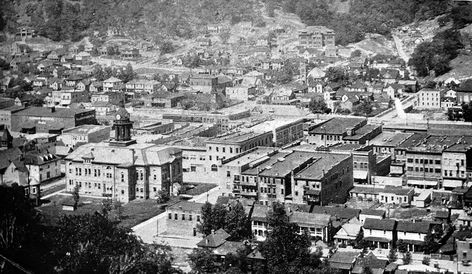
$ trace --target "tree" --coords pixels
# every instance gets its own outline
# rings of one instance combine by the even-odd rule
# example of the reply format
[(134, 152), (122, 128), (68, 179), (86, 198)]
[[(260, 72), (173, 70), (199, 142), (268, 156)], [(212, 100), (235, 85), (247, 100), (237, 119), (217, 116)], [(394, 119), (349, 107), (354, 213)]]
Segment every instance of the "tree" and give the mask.
[(472, 102), (467, 103), (469, 104), (462, 104), (463, 116), (464, 121), (468, 122), (472, 122)]
[(358, 104), (353, 107), (353, 111), (356, 115), (367, 116), (371, 114), (373, 110), (373, 105), (371, 101), (369, 100), (363, 100)]
[(129, 229), (125, 229), (110, 221), (105, 217), (99, 214), (85, 214), (87, 215), (63, 216), (59, 221), (54, 236), (54, 246), (53, 253), (57, 258), (59, 269), (67, 273), (105, 273), (110, 268), (110, 264), (114, 257), (139, 253), (142, 249), (141, 244)]
[(108, 215), (112, 209), (112, 200), (108, 198), (109, 199), (104, 199), (102, 202), (101, 212), (103, 216), (108, 216)]
[(199, 231), (205, 235), (209, 235), (211, 233), (212, 229), (212, 205), (208, 202), (207, 202), (202, 206), (201, 211), (201, 220), (199, 225), (198, 226)]
[(424, 256), (422, 262), (422, 264), (427, 265), (429, 265), (431, 260), (432, 259), (428, 256)]
[(343, 81), (347, 80), (347, 76), (343, 68), (341, 67), (331, 67), (326, 71), (326, 75), (325, 76), (329, 82), (343, 82)]
[(158, 191), (157, 196), (157, 203), (160, 204), (166, 203), (170, 199), (170, 195), (168, 191), (162, 189)]
[(0, 251), (10, 251), (21, 247), (28, 238), (30, 233), (37, 221), (38, 216), (30, 200), (25, 195), (24, 188), (15, 183), (11, 187), (2, 185), (0, 185)]
[(136, 75), (131, 64), (129, 62), (126, 67), (126, 69), (122, 70), (118, 76), (124, 83), (128, 82), (134, 79)]
[(397, 245), (398, 251), (404, 253), (408, 251), (408, 244), (401, 239), (397, 241)]
[(171, 254), (171, 247), (165, 245), (150, 244), (152, 245), (144, 245), (130, 253), (112, 257), (110, 261), (109, 269), (108, 273), (156, 273), (161, 274), (182, 273), (181, 271), (172, 267), (173, 258)]
[(77, 185), (76, 185), (73, 190), (72, 194), (74, 202), (74, 208), (77, 208), (80, 198), (79, 190), (79, 186)]
[(250, 224), (250, 220), (249, 220), (241, 203), (238, 201), (229, 211), (226, 215), (226, 219), (225, 221), (226, 225), (225, 229), (231, 236), (231, 240), (235, 241), (239, 241), (250, 238), (252, 235)]
[(94, 78), (95, 78), (99, 81), (102, 81), (106, 79), (104, 70), (103, 69), (100, 65), (94, 66), (92, 74)]
[(223, 44), (226, 44), (230, 38), (231, 34), (229, 31), (227, 31), (220, 33), (219, 36)]
[(397, 251), (396, 249), (392, 247), (389, 251), (388, 259), (390, 263), (396, 262), (398, 258)]
[(122, 203), (118, 200), (114, 200), (113, 205), (114, 210), (119, 221), (120, 220), (122, 219), (123, 209)]
[(166, 54), (171, 53), (175, 51), (175, 47), (173, 43), (171, 41), (167, 41), (167, 39), (165, 42), (164, 40), (160, 46), (160, 50), (162, 54)]
[(327, 107), (327, 106), (323, 98), (312, 98), (309, 103), (308, 107), (312, 113), (330, 113), (331, 111), (331, 109)]
[(402, 257), (403, 262), (405, 265), (410, 264), (411, 260), (412, 260), (412, 256), (410, 252), (409, 251), (405, 253), (404, 252), (403, 259)]
[(359, 57), (363, 54), (362, 53), (359, 49), (357, 49), (352, 52), (351, 53), (351, 58), (354, 58)]
[(269, 272), (276, 273), (297, 273), (311, 262), (309, 248), (311, 244), (309, 237), (306, 233), (299, 234), (299, 228), (295, 223), (290, 223), (283, 204), (279, 203), (274, 203), (267, 216), (269, 231), (266, 241), (261, 246), (261, 251), (264, 257), (266, 258)]
[(199, 274), (214, 273), (218, 271), (219, 269), (216, 263), (215, 262), (214, 254), (209, 250), (205, 248), (197, 248), (199, 249), (194, 249), (192, 253), (188, 255), (190, 262), (191, 267), (194, 273)]

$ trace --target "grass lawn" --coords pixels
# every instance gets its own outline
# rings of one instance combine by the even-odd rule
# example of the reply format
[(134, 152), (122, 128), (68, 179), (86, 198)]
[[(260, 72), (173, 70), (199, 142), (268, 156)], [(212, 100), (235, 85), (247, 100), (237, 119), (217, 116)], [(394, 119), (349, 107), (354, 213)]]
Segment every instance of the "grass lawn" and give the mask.
[[(38, 208), (42, 215), (44, 223), (47, 224), (54, 225), (62, 215), (79, 215), (88, 213), (91, 214), (102, 211), (102, 203), (104, 199), (96, 198), (80, 197), (78, 209), (74, 211), (66, 211), (62, 210), (63, 203), (70, 204), (74, 203), (72, 196), (66, 195), (56, 195), (49, 198), (47, 203)], [(121, 213), (121, 218), (119, 218), (119, 210), (113, 208), (109, 213), (110, 219), (118, 221), (119, 225), (130, 228), (161, 213), (165, 211), (165, 207), (158, 203), (153, 199), (149, 199), (147, 200), (135, 200), (126, 204), (122, 204)], [(178, 202), (179, 198), (173, 196), (167, 204), (172, 204)]]

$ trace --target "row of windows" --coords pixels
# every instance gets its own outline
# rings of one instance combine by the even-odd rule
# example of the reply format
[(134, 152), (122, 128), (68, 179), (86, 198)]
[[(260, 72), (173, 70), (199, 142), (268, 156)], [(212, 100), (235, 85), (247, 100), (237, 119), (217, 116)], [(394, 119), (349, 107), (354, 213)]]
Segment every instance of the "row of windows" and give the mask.
[[(186, 214), (182, 213), (184, 214), (181, 214), (181, 218), (180, 220), (187, 220), (191, 221), (193, 220), (193, 216), (192, 214), (188, 214), (186, 218)], [(169, 213), (168, 214), (168, 219), (171, 220), (173, 219), (172, 217), (174, 216), (174, 220), (179, 220), (179, 215), (180, 214), (174, 213), (175, 214)], [(200, 215), (196, 215), (196, 218), (197, 222), (200, 222)]]
[(414, 163), (412, 162), (419, 164), (433, 164), (439, 165), (441, 164), (441, 160), (425, 159), (418, 159), (408, 158), (407, 161), (409, 163)]
[[(326, 140), (332, 141), (331, 140), (335, 141), (339, 141), (341, 140), (341, 136), (337, 136), (327, 135), (326, 138)], [(321, 140), (324, 140), (324, 135), (321, 135)]]
[(420, 172), (435, 173), (439, 173), (439, 174), (441, 173), (441, 169), (435, 168), (437, 169), (429, 168), (424, 168), (424, 169), (421, 167), (408, 167), (407, 170), (410, 171)]

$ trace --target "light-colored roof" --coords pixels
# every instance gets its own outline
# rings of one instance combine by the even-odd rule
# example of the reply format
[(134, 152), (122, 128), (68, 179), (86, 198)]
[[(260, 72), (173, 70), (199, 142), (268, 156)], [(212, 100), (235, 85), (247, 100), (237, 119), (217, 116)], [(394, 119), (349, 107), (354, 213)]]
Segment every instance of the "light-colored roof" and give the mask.
[(104, 82), (109, 83), (116, 83), (121, 82), (123, 81), (117, 78), (112, 76), (112, 77), (109, 78), (104, 81)]
[(153, 165), (157, 166), (172, 162), (175, 158), (175, 153), (179, 152), (179, 149), (168, 147), (161, 147), (151, 144), (136, 144), (123, 147), (112, 146), (108, 143), (101, 142), (103, 143), (89, 144), (83, 145), (66, 157), (67, 160), (78, 161), (82, 161), (84, 156), (91, 153), (95, 156), (92, 162), (114, 165), (133, 165), (142, 166)]

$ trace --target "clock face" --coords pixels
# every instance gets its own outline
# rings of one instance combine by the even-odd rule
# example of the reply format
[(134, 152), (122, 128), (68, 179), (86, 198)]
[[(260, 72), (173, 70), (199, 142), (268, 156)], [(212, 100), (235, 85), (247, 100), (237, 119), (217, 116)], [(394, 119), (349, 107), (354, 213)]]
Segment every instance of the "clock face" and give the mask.
[(117, 121), (118, 120), (122, 119), (121, 118), (121, 117), (118, 113), (116, 116)]

